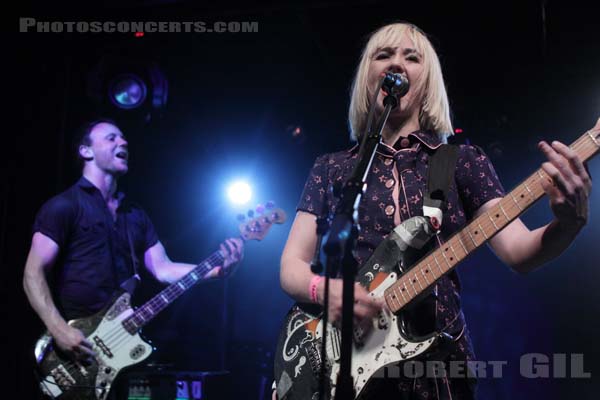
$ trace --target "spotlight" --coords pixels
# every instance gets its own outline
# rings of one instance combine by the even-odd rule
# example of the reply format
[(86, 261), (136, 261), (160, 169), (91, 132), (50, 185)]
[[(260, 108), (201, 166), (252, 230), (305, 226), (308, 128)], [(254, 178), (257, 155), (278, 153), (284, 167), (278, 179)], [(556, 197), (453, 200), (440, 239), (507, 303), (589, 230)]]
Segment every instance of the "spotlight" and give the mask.
[(246, 204), (250, 200), (252, 196), (252, 192), (250, 186), (246, 182), (238, 181), (231, 184), (228, 188), (227, 193), (230, 200), (233, 204), (241, 205)]
[(113, 79), (109, 85), (109, 97), (112, 103), (116, 106), (123, 109), (132, 109), (138, 107), (145, 101), (147, 93), (147, 88), (142, 79), (132, 74), (122, 74)]
[(105, 54), (88, 74), (87, 87), (87, 95), (94, 100), (99, 110), (95, 110), (97, 114), (112, 116), (120, 120), (130, 118), (134, 120), (140, 119), (147, 123), (156, 115), (160, 116), (167, 103), (168, 82), (164, 74), (155, 62), (148, 57), (140, 54), (130, 54), (126, 56), (122, 54)]

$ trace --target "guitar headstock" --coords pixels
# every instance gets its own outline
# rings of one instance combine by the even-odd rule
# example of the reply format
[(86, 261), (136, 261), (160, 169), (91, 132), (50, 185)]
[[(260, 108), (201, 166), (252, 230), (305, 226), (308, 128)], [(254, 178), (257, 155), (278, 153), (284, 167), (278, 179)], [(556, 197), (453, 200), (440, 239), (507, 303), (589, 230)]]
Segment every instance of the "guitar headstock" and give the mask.
[(239, 230), (241, 235), (244, 240), (261, 240), (266, 236), (273, 224), (281, 224), (285, 222), (287, 218), (286, 214), (281, 208), (275, 208), (274, 202), (269, 202), (264, 205), (258, 204), (254, 210), (249, 210), (247, 214), (250, 219), (246, 220), (245, 215), (241, 215), (237, 218), (242, 222), (239, 226)]

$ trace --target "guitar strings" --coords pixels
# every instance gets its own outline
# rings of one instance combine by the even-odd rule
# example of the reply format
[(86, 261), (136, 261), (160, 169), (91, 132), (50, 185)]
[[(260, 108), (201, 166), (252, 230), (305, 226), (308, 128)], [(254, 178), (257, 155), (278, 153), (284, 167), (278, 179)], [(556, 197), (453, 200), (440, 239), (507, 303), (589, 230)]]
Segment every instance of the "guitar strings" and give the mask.
[[(491, 229), (493, 235), (519, 216), (522, 211), (516, 201), (505, 201), (511, 193), (524, 186), (530, 194), (534, 198), (525, 205), (525, 209), (542, 197), (544, 193), (540, 181), (549, 177), (543, 170), (538, 169), (508, 194), (493, 208), (470, 222), (460, 231), (450, 237), (446, 243), (455, 255), (457, 261), (452, 265), (444, 266), (442, 272), (442, 266), (434, 255), (440, 252), (440, 248), (423, 259), (412, 269), (406, 274), (399, 278), (397, 282), (384, 291), (384, 296), (389, 299), (391, 303), (398, 303), (398, 311), (435, 282), (431, 283), (425, 277), (426, 284), (424, 289), (416, 275), (422, 270), (422, 265), (427, 265), (433, 274), (433, 270), (429, 265), (434, 261), (440, 271), (440, 276), (450, 271), (459, 261), (452, 242), (457, 241), (464, 247), (462, 240), (458, 234), (465, 231), (469, 233), (475, 247), (464, 254), (465, 258), (484, 243), (487, 239), (477, 245), (469, 231), (476, 231), (480, 229), (487, 238), (487, 232)], [(590, 136), (584, 134), (569, 147), (585, 160), (592, 156), (598, 149), (594, 142), (590, 143)], [(511, 213), (516, 211), (516, 216), (506, 222), (501, 228), (497, 228), (490, 214), (496, 207)], [(397, 296), (395, 290), (403, 285), (405, 290), (399, 291), (404, 303), (400, 302), (400, 296)], [(419, 292), (413, 281), (417, 281), (421, 288)], [(446, 263), (450, 264), (443, 252), (442, 257)], [(411, 287), (415, 293), (413, 296), (407, 287)]]
[[(127, 317), (119, 324), (108, 331), (103, 341), (107, 348), (115, 351), (133, 335), (128, 332), (126, 325), (131, 320), (136, 327), (135, 333), (137, 333), (140, 323), (144, 324), (147, 322), (143, 315), (147, 310), (148, 306), (151, 310), (158, 306), (158, 311), (169, 303), (174, 300), (186, 290), (202, 280), (203, 279), (195, 279), (190, 275), (195, 272), (203, 277), (214, 268), (211, 266), (216, 262), (223, 262), (223, 257), (219, 251), (217, 251), (203, 261), (194, 269), (179, 280), (166, 288), (155, 296), (147, 303)], [(98, 348), (100, 346), (94, 345), (93, 348), (96, 352), (103, 350)], [(169, 301), (165, 302), (160, 295), (164, 295)], [(141, 322), (136, 322), (138, 316), (141, 316)], [(184, 290), (178, 283), (182, 283), (185, 286)]]
[[(159, 301), (158, 297), (162, 294), (166, 295), (169, 299), (171, 301), (178, 297), (183, 292), (181, 288), (178, 284), (188, 280), (189, 274), (188, 274), (162, 291), (150, 301), (122, 321), (119, 325), (114, 327), (111, 335), (110, 332), (106, 339), (106, 343), (109, 348), (117, 348), (132, 336), (127, 329), (126, 324), (130, 323), (129, 320), (134, 322), (136, 334), (140, 326), (146, 323), (146, 317), (143, 316), (148, 311), (148, 304), (156, 306)], [(202, 270), (198, 272), (198, 268), (190, 272), (196, 271), (204, 276), (207, 273), (212, 269), (203, 262), (198, 267)], [(217, 260), (219, 256), (213, 255), (206, 260), (209, 264)], [(183, 284), (187, 289), (202, 279), (199, 279), (194, 281), (191, 285)], [(142, 317), (140, 323), (136, 322), (138, 317)], [(151, 317), (151, 310), (149, 315)]]

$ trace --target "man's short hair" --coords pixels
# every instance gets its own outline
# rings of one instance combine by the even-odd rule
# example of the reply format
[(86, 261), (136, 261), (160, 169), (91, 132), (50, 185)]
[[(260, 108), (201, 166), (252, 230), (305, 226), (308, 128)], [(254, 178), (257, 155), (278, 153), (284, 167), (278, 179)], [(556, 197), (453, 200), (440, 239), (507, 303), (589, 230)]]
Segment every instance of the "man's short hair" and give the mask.
[(76, 131), (74, 138), (73, 143), (76, 159), (78, 162), (79, 166), (83, 166), (84, 160), (81, 156), (79, 152), (79, 147), (83, 145), (85, 146), (89, 146), (92, 144), (90, 135), (95, 126), (101, 123), (108, 123), (117, 126), (119, 125), (112, 119), (103, 117), (84, 122)]

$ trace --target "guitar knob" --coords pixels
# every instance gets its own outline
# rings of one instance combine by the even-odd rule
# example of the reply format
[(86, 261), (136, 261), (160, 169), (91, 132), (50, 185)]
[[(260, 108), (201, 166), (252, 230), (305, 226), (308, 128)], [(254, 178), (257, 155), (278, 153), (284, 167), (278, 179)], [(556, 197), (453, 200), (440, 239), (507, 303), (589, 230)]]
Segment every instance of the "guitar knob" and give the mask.
[(106, 367), (104, 370), (104, 371), (106, 374), (110, 374), (112, 371), (113, 370), (109, 367)]
[(107, 382), (106, 381), (102, 381), (100, 384), (101, 387), (105, 388), (107, 386)]

